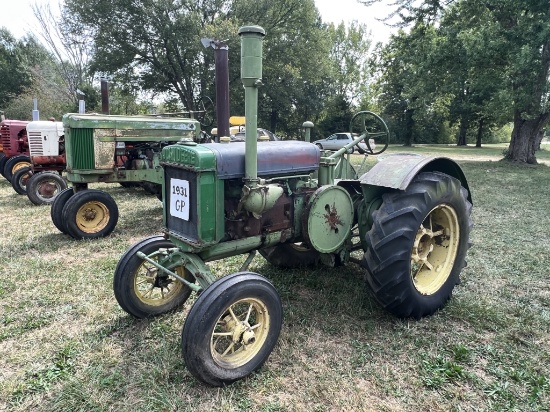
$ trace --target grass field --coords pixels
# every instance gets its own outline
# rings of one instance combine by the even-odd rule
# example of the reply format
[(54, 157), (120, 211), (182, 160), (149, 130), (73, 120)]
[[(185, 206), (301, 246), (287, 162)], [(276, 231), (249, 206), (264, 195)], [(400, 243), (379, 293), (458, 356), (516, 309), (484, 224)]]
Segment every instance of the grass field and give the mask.
[[(396, 319), (382, 310), (364, 286), (362, 269), (352, 264), (342, 268), (319, 268), (315, 270), (277, 270), (258, 256), (249, 269), (270, 277), (283, 299), (284, 325), (277, 347), (259, 373), (225, 388), (211, 388), (195, 380), (186, 369), (180, 353), (180, 331), (193, 298), (179, 311), (153, 319), (135, 320), (120, 309), (112, 293), (112, 275), (119, 258), (131, 244), (162, 229), (161, 202), (140, 190), (125, 189), (116, 185), (97, 185), (114, 197), (120, 207), (120, 222), (111, 237), (93, 241), (75, 241), (58, 232), (51, 222), (49, 207), (34, 207), (27, 198), (17, 195), (5, 179), (0, 180), (0, 269), (0, 411), (396, 411), (550, 411), (550, 168), (544, 165), (525, 167), (485, 159), (501, 156), (502, 148), (416, 147), (413, 151), (434, 152), (457, 158), (469, 180), (474, 199), (472, 244), (461, 281), (448, 305), (434, 316), (417, 321)], [(244, 258), (240, 256), (211, 264), (219, 275), (237, 271)], [(538, 158), (550, 158), (547, 151)]]

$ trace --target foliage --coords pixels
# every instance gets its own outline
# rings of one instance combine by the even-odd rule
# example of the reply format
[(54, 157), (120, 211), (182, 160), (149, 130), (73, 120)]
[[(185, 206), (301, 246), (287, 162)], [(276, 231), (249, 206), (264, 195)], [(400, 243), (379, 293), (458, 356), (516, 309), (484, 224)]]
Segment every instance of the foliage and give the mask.
[[(460, 119), (461, 130), (459, 143), (463, 143), (469, 123), (477, 121), (481, 137), (483, 121), (497, 126), (513, 119), (514, 127), (507, 158), (514, 161), (529, 163), (536, 163), (535, 151), (538, 147), (544, 129), (550, 118), (550, 27), (547, 23), (550, 17), (547, 1), (541, 0), (446, 1), (432, 0), (415, 1), (411, 0), (396, 0), (393, 11), (388, 17), (399, 17), (402, 25), (413, 24), (413, 29), (420, 26), (437, 27), (432, 23), (437, 20), (439, 31), (445, 41), (434, 50), (443, 54), (442, 65), (435, 66), (447, 69), (441, 74), (449, 73), (453, 76), (443, 84), (455, 84), (462, 87), (455, 89), (450, 107), (452, 119)], [(361, 0), (367, 5), (381, 0)], [(444, 53), (455, 49), (457, 53), (452, 54)], [(455, 69), (449, 70), (449, 64)]]
[(24, 41), (17, 41), (6, 28), (0, 28), (0, 79), (4, 79), (0, 83), (0, 109), (4, 109), (11, 99), (21, 93), (27, 87), (32, 83), (31, 75), (27, 69), (25, 50), (26, 46)]

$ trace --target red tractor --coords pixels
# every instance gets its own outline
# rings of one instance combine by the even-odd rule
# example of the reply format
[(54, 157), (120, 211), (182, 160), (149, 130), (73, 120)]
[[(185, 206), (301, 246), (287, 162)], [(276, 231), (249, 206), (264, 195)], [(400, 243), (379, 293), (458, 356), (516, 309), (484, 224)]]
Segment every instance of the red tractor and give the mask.
[(0, 139), (3, 149), (4, 156), (0, 160), (0, 173), (10, 182), (15, 172), (21, 168), (26, 167), (31, 165), (29, 154), (29, 144), (26, 131), (27, 121), (11, 120), (3, 120), (0, 124)]

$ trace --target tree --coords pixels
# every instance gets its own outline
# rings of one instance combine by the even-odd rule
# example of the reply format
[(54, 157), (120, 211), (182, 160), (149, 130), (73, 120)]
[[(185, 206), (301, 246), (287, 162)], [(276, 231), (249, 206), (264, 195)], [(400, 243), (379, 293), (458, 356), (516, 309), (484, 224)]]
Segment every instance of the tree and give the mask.
[(26, 87), (30, 86), (32, 80), (30, 73), (26, 70), (26, 66), (24, 52), (24, 42), (17, 41), (6, 28), (0, 28), (0, 79), (3, 79), (0, 82), (0, 108), (5, 108), (12, 99), (23, 92)]
[[(513, 118), (514, 126), (507, 155), (508, 160), (524, 163), (537, 163), (535, 153), (542, 131), (550, 120), (550, 27), (547, 23), (550, 18), (550, 9), (546, 0), (424, 0), (420, 1), (406, 0), (397, 0), (393, 16), (400, 16), (404, 25), (414, 21), (434, 20), (446, 15), (449, 11), (460, 9), (461, 33), (466, 33), (470, 38), (470, 45), (478, 51), (477, 60), (470, 62), (470, 69), (476, 71), (481, 70), (502, 81), (499, 91), (491, 90), (492, 94), (498, 96), (505, 95), (509, 96), (509, 108)], [(364, 0), (360, 2), (368, 5), (380, 0)]]

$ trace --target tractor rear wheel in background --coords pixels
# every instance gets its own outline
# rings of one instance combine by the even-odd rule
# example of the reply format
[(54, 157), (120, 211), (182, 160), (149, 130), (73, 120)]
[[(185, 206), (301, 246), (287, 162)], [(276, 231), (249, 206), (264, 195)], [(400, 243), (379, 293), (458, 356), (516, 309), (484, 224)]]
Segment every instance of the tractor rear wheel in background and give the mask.
[(301, 243), (284, 243), (271, 247), (260, 249), (259, 252), (270, 264), (282, 268), (293, 268), (317, 265), (319, 263), (320, 255), (316, 250), (309, 248)]
[(38, 205), (52, 204), (57, 196), (58, 195), (67, 188), (67, 183), (58, 172), (42, 172), (33, 175), (29, 180), (27, 186), (27, 195), (29, 199), (33, 204)]
[(32, 166), (29, 156), (23, 155), (19, 155), (11, 157), (7, 160), (4, 166), (4, 176), (10, 183), (14, 173), (18, 170), (24, 167), (28, 167)]
[(451, 296), (454, 287), (459, 281), (459, 275), (462, 269), (466, 265), (465, 258), (469, 245), (469, 234), (472, 226), (471, 207), (466, 189), (462, 187), (460, 181), (448, 175), (436, 171), (417, 175), (405, 191), (383, 194), (383, 203), (373, 214), (373, 224), (366, 236), (367, 249), (364, 256), (364, 263), (367, 268), (366, 279), (376, 298), (386, 310), (399, 317), (408, 317), (419, 318), (432, 314), (444, 306)]
[(62, 214), (62, 218), (68, 234), (75, 239), (95, 239), (109, 235), (115, 229), (118, 219), (118, 208), (113, 198), (107, 193), (97, 190), (87, 189), (75, 193), (74, 195), (70, 197), (63, 208)]
[[(136, 253), (141, 252), (148, 256), (162, 249), (166, 249), (175, 247), (173, 243), (161, 236), (151, 236), (130, 247), (120, 259), (115, 270), (113, 284), (114, 294), (119, 304), (124, 311), (137, 318), (141, 318), (163, 314), (178, 308), (187, 300), (191, 292), (190, 288), (174, 277), (159, 271), (155, 266), (139, 257)], [(191, 283), (194, 283), (194, 276), (181, 265), (181, 261), (165, 267)], [(158, 262), (165, 256), (158, 254), (150, 258)]]
[(18, 194), (22, 195), (26, 194), (28, 183), (30, 179), (33, 174), (31, 166), (27, 166), (17, 170), (12, 177), (11, 182), (13, 188)]
[(212, 284), (200, 294), (188, 314), (182, 332), (182, 352), (187, 368), (196, 378), (213, 386), (221, 386), (243, 378), (260, 368), (268, 358), (276, 344), (281, 330), (283, 312), (280, 297), (271, 283), (260, 275), (249, 272), (240, 272), (223, 277)]

